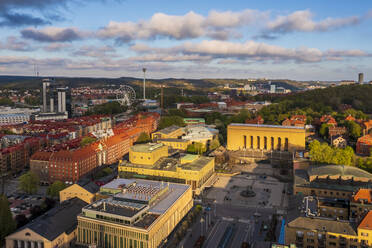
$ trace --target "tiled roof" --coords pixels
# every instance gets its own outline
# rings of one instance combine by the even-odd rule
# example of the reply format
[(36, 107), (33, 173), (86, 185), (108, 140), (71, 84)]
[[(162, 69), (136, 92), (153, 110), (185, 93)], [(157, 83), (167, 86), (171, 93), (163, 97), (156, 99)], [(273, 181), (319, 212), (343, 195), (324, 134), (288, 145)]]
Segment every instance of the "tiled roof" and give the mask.
[(359, 224), (358, 229), (365, 229), (372, 230), (372, 211), (369, 211), (367, 215), (363, 218), (362, 222)]
[(371, 196), (372, 190), (368, 189), (359, 189), (358, 191), (353, 198), (354, 201), (357, 202), (360, 200), (365, 200), (369, 203), (371, 203)]

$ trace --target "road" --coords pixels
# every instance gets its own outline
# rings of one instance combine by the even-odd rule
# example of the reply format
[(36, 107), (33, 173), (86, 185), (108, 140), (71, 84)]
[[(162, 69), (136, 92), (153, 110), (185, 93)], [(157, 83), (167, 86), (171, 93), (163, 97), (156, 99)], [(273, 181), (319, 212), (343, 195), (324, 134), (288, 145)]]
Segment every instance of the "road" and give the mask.
[(218, 245), (227, 227), (233, 223), (223, 220), (221, 221), (217, 222), (207, 237), (206, 243), (204, 244), (207, 244), (202, 247), (205, 248), (214, 248), (218, 247)]

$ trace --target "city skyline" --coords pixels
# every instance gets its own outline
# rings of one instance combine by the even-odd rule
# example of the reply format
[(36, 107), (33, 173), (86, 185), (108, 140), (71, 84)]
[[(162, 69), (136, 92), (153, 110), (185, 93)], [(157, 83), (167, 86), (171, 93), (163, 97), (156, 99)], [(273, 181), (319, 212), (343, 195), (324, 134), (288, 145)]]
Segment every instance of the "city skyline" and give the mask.
[(339, 1), (337, 5), (316, 1), (309, 4), (293, 1), (264, 1), (256, 2), (236, 1), (216, 1), (212, 3), (193, 1), (174, 4), (169, 1), (143, 2), (107, 0), (103, 1), (56, 1), (52, 0), (18, 1), (5, 1), (0, 2), (0, 28), (3, 34), (0, 40), (0, 75), (35, 75), (35, 70), (39, 71), (41, 76), (75, 76), (98, 77), (142, 76), (142, 67), (148, 68), (148, 78), (285, 78), (299, 80), (337, 80), (348, 79), (357, 80), (358, 72), (364, 72), (366, 82), (372, 79), (367, 73), (371, 68), (371, 32), (368, 28), (372, 21), (372, 5), (367, 2), (357, 2)]

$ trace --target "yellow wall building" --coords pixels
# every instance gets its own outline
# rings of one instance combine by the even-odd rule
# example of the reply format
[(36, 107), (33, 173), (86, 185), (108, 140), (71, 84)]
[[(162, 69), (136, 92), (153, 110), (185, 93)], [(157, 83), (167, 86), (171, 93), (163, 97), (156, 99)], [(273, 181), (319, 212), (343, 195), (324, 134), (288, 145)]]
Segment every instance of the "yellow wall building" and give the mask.
[[(214, 162), (214, 157), (207, 157), (196, 155), (191, 155), (189, 154), (180, 159), (172, 158), (168, 158), (166, 153), (160, 148), (164, 147), (168, 149), (167, 146), (160, 144), (148, 144), (144, 147), (142, 144), (131, 147), (129, 156), (130, 161), (124, 161), (119, 164), (118, 169), (120, 176), (130, 178), (134, 176), (139, 176), (150, 179), (184, 183), (191, 185), (193, 190), (198, 194), (200, 190), (208, 179), (213, 175), (215, 163)], [(141, 164), (143, 159), (138, 159), (138, 150), (142, 150), (141, 154), (146, 154), (150, 159), (148, 160), (154, 161), (150, 158), (155, 157), (158, 158), (150, 167), (149, 163)], [(142, 146), (139, 148), (135, 147), (137, 146)], [(152, 147), (156, 147), (153, 150)], [(136, 156), (132, 155), (136, 153)], [(158, 146), (162, 145), (162, 147)], [(143, 150), (147, 149), (147, 151)]]
[(230, 124), (227, 129), (227, 149), (235, 151), (245, 149), (273, 150), (292, 151), (290, 152), (305, 150), (305, 129), (300, 127), (273, 125), (240, 124)]
[(48, 212), (22, 227), (13, 233), (6, 237), (6, 248), (43, 248), (66, 247), (73, 247), (74, 244), (77, 237), (77, 220), (76, 216), (80, 213), (82, 208), (87, 205), (87, 203), (77, 198), (73, 198), (50, 210)]
[(84, 187), (77, 184), (74, 184), (70, 186), (59, 192), (60, 198), (60, 202), (76, 197), (90, 204), (91, 203), (95, 200), (95, 194), (99, 189), (100, 188), (96, 185), (88, 185), (88, 187)]
[(168, 139), (157, 139), (157, 142), (173, 148), (173, 149), (182, 150), (187, 150), (188, 145), (192, 143), (193, 142), (188, 140), (182, 139), (178, 139), (170, 138)]
[(338, 247), (363, 248), (372, 247), (372, 210), (367, 215), (357, 227), (352, 223), (348, 221), (343, 221), (332, 219), (319, 218), (299, 217), (288, 223), (286, 226), (285, 234), (286, 236), (285, 240), (286, 244), (294, 244), (298, 247)]
[(138, 164), (151, 166), (162, 157), (168, 157), (168, 147), (160, 143), (158, 144), (150, 143), (146, 143), (148, 144), (140, 144), (130, 147), (129, 158), (130, 161), (135, 164)]
[(178, 138), (184, 134), (185, 134), (185, 132), (184, 128), (178, 126), (172, 125), (172, 126), (165, 128), (156, 132), (152, 133), (152, 139), (163, 139), (174, 138)]
[[(177, 225), (193, 206), (192, 191), (188, 185), (136, 179), (117, 179), (102, 187), (107, 189), (102, 191), (106, 192), (119, 190), (120, 192), (113, 195), (109, 198), (98, 201), (84, 208), (82, 212), (78, 217), (78, 244), (85, 245), (96, 245), (103, 248), (109, 247), (126, 248), (124, 247), (151, 248), (156, 248), (164, 241)], [(154, 198), (159, 200), (152, 200)]]

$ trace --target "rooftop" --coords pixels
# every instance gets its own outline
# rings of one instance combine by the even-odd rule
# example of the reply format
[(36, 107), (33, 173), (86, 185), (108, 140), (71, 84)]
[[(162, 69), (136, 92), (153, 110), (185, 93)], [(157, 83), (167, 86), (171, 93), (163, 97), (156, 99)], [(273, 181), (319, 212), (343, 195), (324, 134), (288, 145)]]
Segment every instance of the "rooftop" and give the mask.
[(358, 202), (362, 200), (363, 201), (367, 201), (365, 202), (370, 203), (372, 202), (371, 198), (372, 190), (370, 189), (359, 189), (357, 193), (353, 196), (353, 200), (354, 202)]
[(175, 125), (171, 125), (173, 126), (170, 126), (166, 128), (159, 130), (158, 132), (165, 134), (169, 134), (181, 128), (181, 127)]
[(358, 228), (363, 229), (365, 229), (372, 230), (372, 211), (369, 211), (368, 213), (363, 219), (359, 225)]
[[(190, 187), (189, 185), (146, 180), (138, 179), (116, 179), (100, 188), (118, 189), (122, 189), (122, 192), (111, 195), (109, 198), (100, 200), (84, 208), (84, 211), (87, 211), (86, 217), (93, 218), (97, 216), (88, 212), (91, 211), (100, 212), (103, 216), (106, 212), (110, 218), (115, 218), (111, 221), (119, 220), (123, 218), (130, 222), (120, 221), (120, 224), (127, 225), (131, 224), (138, 227), (147, 229), (158, 217), (166, 212)], [(148, 200), (153, 197), (152, 201)], [(140, 216), (139, 220), (136, 218)]]
[(162, 143), (147, 143), (145, 144), (139, 144), (132, 146), (131, 145), (131, 150), (134, 152), (151, 153), (155, 150), (160, 148), (164, 146)]
[(43, 237), (51, 241), (55, 239), (60, 235), (65, 232), (70, 233), (76, 228), (77, 224), (77, 220), (76, 216), (80, 213), (82, 208), (87, 205), (87, 203), (77, 198), (73, 198), (63, 202), (59, 205), (53, 208), (41, 216), (32, 221), (18, 230), (22, 230), (28, 228), (32, 230)]
[(271, 128), (288, 129), (295, 129), (304, 130), (304, 127), (289, 126), (275, 125), (257, 124), (251, 124), (235, 123), (231, 123), (233, 124), (229, 124), (229, 126), (233, 126), (250, 127), (267, 128)]
[(311, 230), (324, 231), (341, 234), (353, 235), (357, 235), (355, 228), (352, 223), (348, 222), (349, 221), (332, 220), (324, 218), (315, 218), (303, 217), (299, 217), (288, 223), (288, 227), (299, 228), (307, 230)]

